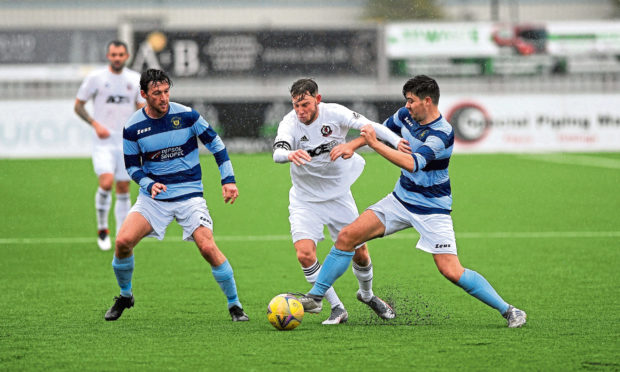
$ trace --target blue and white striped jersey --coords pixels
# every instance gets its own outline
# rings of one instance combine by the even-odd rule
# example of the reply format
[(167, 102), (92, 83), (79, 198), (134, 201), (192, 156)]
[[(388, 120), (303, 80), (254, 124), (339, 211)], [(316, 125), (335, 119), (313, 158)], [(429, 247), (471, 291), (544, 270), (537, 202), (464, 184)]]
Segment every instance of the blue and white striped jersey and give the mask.
[(196, 110), (171, 101), (168, 113), (159, 119), (152, 119), (146, 115), (144, 108), (135, 112), (129, 119), (123, 130), (123, 145), (125, 165), (129, 174), (135, 182), (140, 185), (140, 192), (150, 196), (150, 189), (156, 181), (167, 186), (167, 191), (157, 195), (155, 200), (176, 201), (203, 195), (202, 174), (199, 159), (198, 138), (214, 156), (219, 169), (222, 184), (235, 183), (233, 168), (224, 144), (217, 134)]
[(393, 193), (400, 202), (410, 211), (419, 214), (447, 214), (451, 213), (452, 198), (448, 167), (454, 144), (454, 133), (451, 125), (441, 116), (429, 124), (421, 125), (412, 118), (407, 108), (403, 107), (392, 116), (385, 120), (383, 124), (395, 133), (408, 141), (411, 147), (415, 165), (412, 173), (402, 168), (400, 178), (396, 184)]

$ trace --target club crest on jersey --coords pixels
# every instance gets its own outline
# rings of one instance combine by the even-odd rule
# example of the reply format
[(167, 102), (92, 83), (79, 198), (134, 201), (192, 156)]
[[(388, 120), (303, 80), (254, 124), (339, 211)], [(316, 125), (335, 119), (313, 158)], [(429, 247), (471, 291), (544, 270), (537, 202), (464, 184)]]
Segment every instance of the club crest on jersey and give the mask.
[(426, 136), (428, 135), (429, 131), (428, 129), (423, 131), (419, 134), (418, 138), (423, 141)]
[(326, 137), (332, 134), (333, 133), (332, 128), (328, 125), (323, 125), (321, 129), (321, 135), (322, 133), (323, 137)]
[(181, 125), (181, 119), (178, 117), (173, 117), (172, 119), (171, 117), (171, 122), (174, 128), (179, 128)]

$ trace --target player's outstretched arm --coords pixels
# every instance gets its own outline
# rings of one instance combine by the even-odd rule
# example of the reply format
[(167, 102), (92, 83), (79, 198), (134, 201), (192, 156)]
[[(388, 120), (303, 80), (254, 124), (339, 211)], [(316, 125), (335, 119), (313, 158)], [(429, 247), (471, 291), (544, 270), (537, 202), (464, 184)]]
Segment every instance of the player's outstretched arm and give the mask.
[[(374, 123), (370, 123), (374, 129), (375, 133), (375, 136), (382, 140), (388, 142), (393, 147), (400, 151), (408, 154), (412, 154), (408, 141), (400, 137), (381, 124)], [(340, 157), (347, 159), (353, 156), (354, 152), (359, 148), (367, 144), (364, 137), (361, 136), (346, 143), (338, 145), (331, 150), (330, 155), (331, 160), (334, 161)]]
[(231, 202), (229, 203), (233, 205), (235, 201), (239, 195), (239, 193), (237, 187), (235, 183), (228, 183), (222, 185), (222, 193), (225, 203)]
[(391, 148), (378, 140), (373, 126), (369, 124), (364, 126), (361, 130), (360, 134), (371, 148), (388, 160), (399, 167), (412, 172), (414, 171), (415, 163), (413, 157), (409, 154)]

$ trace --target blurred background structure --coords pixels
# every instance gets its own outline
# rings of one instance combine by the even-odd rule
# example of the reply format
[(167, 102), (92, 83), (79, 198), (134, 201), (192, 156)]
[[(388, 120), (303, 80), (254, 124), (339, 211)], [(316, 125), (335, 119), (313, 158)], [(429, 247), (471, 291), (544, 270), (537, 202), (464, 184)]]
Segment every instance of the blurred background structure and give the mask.
[(382, 121), (404, 103), (400, 91), (406, 78), (420, 73), (436, 77), (442, 90), (441, 109), (455, 127), (459, 151), (620, 151), (620, 0), (318, 0), (312, 1), (286, 0), (105, 0), (0, 0), (0, 104), (7, 115), (0, 119), (0, 157), (83, 156), (89, 155), (89, 128), (76, 118), (71, 108), (79, 85), (89, 70), (106, 65), (105, 44), (116, 37), (129, 43), (132, 57), (129, 67), (139, 71), (152, 66), (168, 71), (174, 79), (173, 100), (195, 107), (216, 127), (234, 151), (269, 151), (278, 122), (291, 108), (287, 91), (293, 81), (303, 76), (315, 77), (326, 101), (342, 103), (376, 121)]

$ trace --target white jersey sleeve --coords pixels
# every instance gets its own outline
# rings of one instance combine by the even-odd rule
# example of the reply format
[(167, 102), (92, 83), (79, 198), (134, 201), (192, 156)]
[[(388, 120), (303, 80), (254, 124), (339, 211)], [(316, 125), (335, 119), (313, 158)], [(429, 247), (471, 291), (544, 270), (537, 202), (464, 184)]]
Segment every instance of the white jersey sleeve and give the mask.
[(85, 77), (79, 88), (77, 93), (76, 98), (81, 101), (87, 101), (95, 96), (97, 91), (96, 80), (95, 74), (91, 73)]
[(274, 141), (273, 150), (273, 160), (278, 163), (284, 163), (288, 162), (288, 154), (293, 150), (297, 149), (294, 133), (295, 131), (295, 123), (292, 116), (295, 113), (292, 111), (283, 118), (279, 125), (276, 137)]
[(387, 142), (396, 149), (401, 138), (397, 135), (381, 124), (372, 121), (360, 114), (343, 107), (345, 110), (349, 111), (350, 114), (347, 115), (349, 119), (348, 124), (349, 128), (360, 130), (364, 125), (371, 124), (375, 130), (378, 138), (383, 141)]

